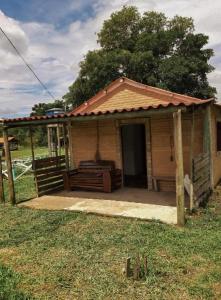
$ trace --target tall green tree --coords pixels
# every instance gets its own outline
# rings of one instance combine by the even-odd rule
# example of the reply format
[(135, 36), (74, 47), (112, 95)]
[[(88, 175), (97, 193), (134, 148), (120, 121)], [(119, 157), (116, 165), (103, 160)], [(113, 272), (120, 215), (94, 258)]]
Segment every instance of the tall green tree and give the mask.
[(92, 96), (112, 81), (122, 76), (150, 85), (170, 90), (176, 92), (205, 99), (215, 96), (216, 88), (210, 86), (208, 82), (207, 76), (214, 68), (210, 65), (209, 61), (213, 54), (213, 50), (206, 47), (208, 42), (208, 36), (200, 33), (195, 33), (193, 19), (179, 16), (176, 16), (171, 19), (167, 18), (163, 13), (149, 11), (141, 15), (136, 7), (130, 6), (125, 8), (112, 14), (108, 20), (104, 21), (102, 29), (98, 34), (98, 42), (100, 45), (100, 50), (89, 51), (80, 65), (79, 75), (75, 81), (69, 88), (68, 93), (63, 97), (67, 102), (75, 107)]

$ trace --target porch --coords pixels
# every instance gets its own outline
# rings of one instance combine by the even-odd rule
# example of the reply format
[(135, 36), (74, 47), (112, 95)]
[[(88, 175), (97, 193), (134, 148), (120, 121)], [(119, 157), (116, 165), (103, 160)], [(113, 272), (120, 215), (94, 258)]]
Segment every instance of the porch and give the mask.
[[(63, 191), (49, 195), (45, 195), (20, 204), (18, 205), (36, 209), (61, 210), (65, 210), (78, 211), (116, 217), (118, 216), (123, 217), (128, 217), (146, 220), (158, 220), (170, 224), (177, 224), (177, 219), (176, 196), (175, 192), (153, 192), (138, 188), (122, 188), (111, 193), (92, 192), (80, 191)], [(186, 207), (188, 207), (188, 197), (186, 197)]]

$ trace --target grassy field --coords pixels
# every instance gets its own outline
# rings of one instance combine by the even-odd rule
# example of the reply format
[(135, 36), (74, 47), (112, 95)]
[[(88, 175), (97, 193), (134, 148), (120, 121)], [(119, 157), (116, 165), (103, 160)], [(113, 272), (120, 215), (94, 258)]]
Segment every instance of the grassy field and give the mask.
[[(0, 206), (0, 299), (6, 300), (43, 299), (128, 299), (183, 299), (221, 299), (221, 209), (212, 207), (189, 219), (186, 228), (180, 228), (155, 222), (146, 222), (128, 219), (103, 217), (65, 211), (40, 211), (16, 207), (10, 207), (6, 204)], [(140, 280), (127, 279), (122, 272), (127, 256), (134, 258), (138, 254), (148, 258), (148, 271), (147, 276)], [(30, 174), (15, 182), (17, 202), (34, 197), (35, 191), (33, 176)], [(29, 150), (23, 149), (12, 155), (17, 158), (23, 158)], [(37, 152), (46, 153), (46, 148)]]
[[(221, 299), (221, 215), (212, 208), (202, 211), (201, 215), (190, 219), (184, 229), (155, 222), (146, 222), (128, 219), (102, 217), (66, 211), (40, 211), (22, 208), (15, 208), (0, 206), (0, 299), (114, 299)], [(148, 256), (148, 274), (144, 279), (136, 281), (131, 278), (127, 279), (122, 271), (127, 256), (135, 257), (137, 253)]]
[[(18, 150), (12, 151), (11, 150), (11, 155), (12, 159), (23, 159), (31, 157), (31, 148), (29, 147), (22, 147), (20, 146)], [(35, 155), (36, 156), (47, 156), (48, 154), (48, 148), (46, 147), (37, 147), (34, 149)]]

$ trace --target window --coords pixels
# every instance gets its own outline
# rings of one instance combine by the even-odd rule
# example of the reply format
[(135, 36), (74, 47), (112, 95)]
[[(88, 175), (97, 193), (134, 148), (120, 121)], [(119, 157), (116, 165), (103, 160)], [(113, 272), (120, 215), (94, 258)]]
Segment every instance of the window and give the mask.
[(221, 122), (217, 122), (216, 128), (217, 126), (216, 130), (217, 128), (216, 132), (217, 136), (217, 151), (221, 151)]

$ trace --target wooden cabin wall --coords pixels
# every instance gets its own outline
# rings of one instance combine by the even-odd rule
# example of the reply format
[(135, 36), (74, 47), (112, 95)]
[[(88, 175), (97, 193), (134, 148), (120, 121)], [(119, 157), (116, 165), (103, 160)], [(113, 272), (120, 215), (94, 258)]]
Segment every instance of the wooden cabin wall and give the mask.
[[(173, 124), (172, 116), (168, 117), (152, 118), (150, 122), (151, 126), (151, 140), (152, 162), (152, 172), (153, 176), (175, 176), (175, 164), (174, 147)], [(89, 121), (87, 122), (77, 122), (72, 125), (72, 144), (74, 163), (76, 168), (81, 160), (93, 160), (95, 159), (97, 135), (97, 121)], [(118, 138), (116, 124), (114, 120), (99, 120), (99, 134), (100, 140), (99, 145), (101, 159), (108, 160), (114, 160), (118, 169), (121, 165), (118, 148)], [(190, 117), (185, 117), (185, 114), (182, 119), (183, 141), (184, 165), (184, 174), (190, 174), (190, 144), (191, 138), (190, 134), (191, 130), (191, 124)], [(194, 156), (203, 152), (203, 119), (201, 115), (197, 115), (195, 118), (195, 135)], [(174, 184), (170, 187), (167, 182), (164, 190), (174, 190), (175, 188)]]
[(221, 178), (221, 152), (219, 151), (217, 151), (217, 130), (216, 125), (217, 121), (221, 122), (221, 109), (217, 108), (214, 107), (212, 110), (212, 122), (211, 126), (212, 136), (212, 157), (213, 175), (213, 182), (215, 187)]
[[(73, 153), (74, 165), (76, 168), (81, 160), (94, 160), (97, 146), (97, 121), (89, 121), (87, 122), (80, 122), (72, 124), (72, 131), (71, 129), (72, 137), (72, 149)], [(114, 120), (101, 120), (98, 122), (99, 130), (99, 144), (100, 156), (102, 160), (111, 160), (115, 161), (117, 169), (119, 167), (119, 163), (117, 153), (117, 148), (116, 143), (117, 145), (116, 126)]]
[[(174, 146), (173, 125), (173, 121), (172, 117), (165, 119), (151, 119), (151, 130), (152, 152), (152, 162), (153, 176), (175, 176), (175, 165)], [(190, 118), (185, 117), (185, 114), (182, 119), (183, 145), (184, 167), (184, 174), (190, 174), (190, 153), (191, 135), (190, 137), (191, 129), (191, 123)], [(195, 116), (195, 134), (194, 155), (200, 154), (203, 150), (203, 120), (201, 115)]]

